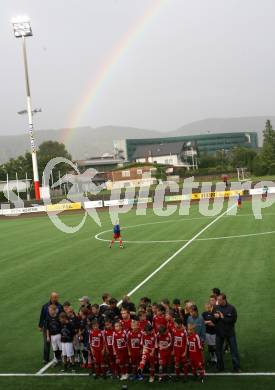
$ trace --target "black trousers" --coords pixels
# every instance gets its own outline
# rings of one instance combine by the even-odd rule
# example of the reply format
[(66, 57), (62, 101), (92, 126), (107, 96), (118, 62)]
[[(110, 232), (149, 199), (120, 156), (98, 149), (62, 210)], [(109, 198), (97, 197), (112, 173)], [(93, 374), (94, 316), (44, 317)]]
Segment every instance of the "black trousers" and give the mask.
[(47, 362), (49, 362), (50, 358), (50, 342), (47, 341), (47, 334), (46, 329), (43, 329), (43, 360)]
[(216, 338), (216, 346), (217, 364), (217, 368), (220, 370), (224, 370), (224, 358), (223, 360), (224, 352), (224, 344), (225, 340), (227, 340), (230, 347), (230, 351), (232, 360), (232, 364), (234, 369), (240, 369), (240, 362), (237, 343), (236, 336), (234, 335), (230, 337), (225, 338), (217, 335)]

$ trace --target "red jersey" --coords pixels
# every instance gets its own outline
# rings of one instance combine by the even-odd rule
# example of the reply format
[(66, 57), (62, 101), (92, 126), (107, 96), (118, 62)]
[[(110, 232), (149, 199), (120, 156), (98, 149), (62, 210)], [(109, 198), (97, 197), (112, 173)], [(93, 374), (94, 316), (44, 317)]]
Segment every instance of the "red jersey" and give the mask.
[(114, 350), (116, 353), (124, 350), (127, 350), (127, 339), (125, 331), (118, 331), (120, 332), (114, 331), (113, 334), (113, 338), (112, 342)]
[(167, 354), (171, 353), (172, 338), (170, 333), (167, 331), (166, 333), (162, 335), (158, 333), (157, 338), (157, 345), (160, 354)]
[(108, 349), (108, 350), (112, 350), (113, 348), (113, 336), (114, 330), (112, 329), (105, 329), (104, 334), (105, 343)]
[(167, 329), (170, 330), (168, 331), (172, 333), (175, 327), (175, 324), (173, 319), (169, 320), (167, 322)]
[(162, 325), (166, 327), (167, 327), (167, 321), (165, 317), (166, 316), (155, 315), (153, 319), (153, 327), (156, 333), (157, 332), (159, 331), (159, 327)]
[(155, 333), (148, 334), (144, 333), (143, 332), (142, 337), (141, 344), (143, 348), (144, 349), (148, 350), (152, 350), (156, 348), (156, 337)]
[(120, 322), (122, 326), (122, 329), (128, 333), (130, 331), (131, 327), (131, 319), (125, 319), (127, 320), (121, 319)]
[(141, 331), (139, 329), (136, 331), (130, 330), (127, 336), (128, 344), (128, 346), (131, 352), (136, 352), (140, 351), (141, 347), (142, 335)]
[(194, 333), (195, 334), (188, 335), (188, 345), (189, 357), (191, 364), (195, 364), (196, 365), (200, 363), (203, 363), (203, 360), (202, 347), (200, 339), (198, 335)]
[(138, 323), (139, 329), (143, 332), (145, 328), (146, 324), (147, 325), (151, 323), (149, 321), (145, 319), (146, 320), (139, 320)]
[(185, 353), (187, 342), (187, 335), (185, 329), (182, 329), (174, 328), (172, 335), (173, 335), (173, 348), (175, 355), (181, 355)]
[(104, 348), (105, 343), (104, 342), (104, 335), (103, 331), (99, 330), (91, 330), (89, 334), (89, 339), (90, 347), (95, 350), (102, 351)]

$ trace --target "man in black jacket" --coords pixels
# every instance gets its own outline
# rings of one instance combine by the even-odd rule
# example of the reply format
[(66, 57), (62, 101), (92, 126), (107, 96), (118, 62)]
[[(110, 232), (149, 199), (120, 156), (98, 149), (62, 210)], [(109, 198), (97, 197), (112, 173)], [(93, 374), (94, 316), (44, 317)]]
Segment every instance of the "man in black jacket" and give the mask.
[(224, 371), (224, 362), (223, 358), (224, 350), (223, 351), (225, 339), (229, 343), (232, 360), (233, 368), (235, 372), (240, 372), (240, 362), (239, 357), (236, 337), (235, 330), (235, 324), (237, 320), (237, 312), (234, 306), (230, 305), (227, 301), (226, 295), (222, 293), (217, 297), (218, 303), (215, 308), (216, 330), (216, 345), (217, 363), (217, 367), (219, 371)]
[(63, 307), (62, 306), (59, 302), (59, 297), (57, 293), (56, 292), (52, 292), (50, 296), (50, 298), (49, 302), (48, 302), (42, 306), (40, 316), (39, 322), (38, 326), (40, 331), (43, 332), (43, 363), (48, 363), (50, 358), (50, 343), (47, 339), (47, 331), (46, 327), (47, 323), (47, 319), (49, 314), (48, 310), (50, 305), (55, 305), (57, 309), (57, 315), (58, 315), (63, 311)]

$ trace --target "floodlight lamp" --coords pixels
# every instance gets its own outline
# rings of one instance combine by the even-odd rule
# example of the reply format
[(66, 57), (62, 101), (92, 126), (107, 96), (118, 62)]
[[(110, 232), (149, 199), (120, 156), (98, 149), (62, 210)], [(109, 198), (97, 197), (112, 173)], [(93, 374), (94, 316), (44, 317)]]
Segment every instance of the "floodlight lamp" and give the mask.
[(25, 16), (20, 16), (22, 17), (17, 17), (12, 19), (12, 23), (15, 37), (18, 38), (32, 36), (32, 31), (29, 18)]

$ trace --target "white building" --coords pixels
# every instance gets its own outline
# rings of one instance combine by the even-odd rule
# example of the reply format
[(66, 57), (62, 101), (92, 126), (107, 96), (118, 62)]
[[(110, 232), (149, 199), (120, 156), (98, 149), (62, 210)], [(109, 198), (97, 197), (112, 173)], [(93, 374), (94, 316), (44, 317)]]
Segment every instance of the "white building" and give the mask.
[(176, 167), (185, 167), (189, 168), (196, 165), (194, 161), (196, 160), (197, 152), (194, 148), (186, 148), (186, 144), (183, 142), (173, 142), (171, 143), (154, 144), (144, 145), (138, 145), (134, 153), (133, 158), (136, 162), (141, 163), (153, 163), (169, 165)]

